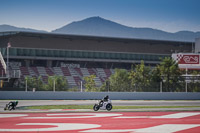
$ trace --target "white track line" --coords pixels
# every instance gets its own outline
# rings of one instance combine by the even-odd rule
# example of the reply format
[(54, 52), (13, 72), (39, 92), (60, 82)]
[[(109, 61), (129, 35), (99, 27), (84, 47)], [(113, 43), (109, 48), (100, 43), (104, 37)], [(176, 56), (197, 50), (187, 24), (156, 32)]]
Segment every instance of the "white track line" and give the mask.
[(109, 129), (111, 130), (103, 129), (94, 129), (82, 131), (80, 132), (90, 132), (94, 133), (98, 132), (100, 133), (100, 132), (104, 133), (109, 132), (125, 132), (140, 133), (173, 133), (175, 132), (184, 130), (192, 128), (199, 127), (200, 125), (200, 124), (162, 124), (164, 125), (160, 125), (152, 127), (145, 128), (139, 129), (123, 129), (125, 130), (121, 129), (117, 130), (118, 129)]
[(196, 112), (191, 112), (193, 113), (188, 112), (186, 113), (182, 112), (184, 113), (178, 113), (166, 115), (158, 116), (126, 116), (114, 117), (117, 118), (126, 118), (124, 119), (129, 118), (182, 118), (198, 115), (200, 115), (200, 113)]

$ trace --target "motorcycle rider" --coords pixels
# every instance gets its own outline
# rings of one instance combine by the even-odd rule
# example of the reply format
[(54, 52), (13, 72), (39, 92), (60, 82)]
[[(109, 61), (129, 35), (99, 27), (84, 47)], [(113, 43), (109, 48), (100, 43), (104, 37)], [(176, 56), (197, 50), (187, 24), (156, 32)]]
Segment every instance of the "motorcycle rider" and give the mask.
[(102, 107), (104, 102), (108, 102), (109, 98), (109, 96), (107, 94), (102, 100), (101, 99), (99, 103), (100, 107)]
[(109, 100), (109, 96), (107, 94), (103, 99), (104, 102), (107, 102)]
[(18, 105), (18, 101), (10, 101), (9, 104), (12, 108), (11, 109), (15, 110), (16, 106)]

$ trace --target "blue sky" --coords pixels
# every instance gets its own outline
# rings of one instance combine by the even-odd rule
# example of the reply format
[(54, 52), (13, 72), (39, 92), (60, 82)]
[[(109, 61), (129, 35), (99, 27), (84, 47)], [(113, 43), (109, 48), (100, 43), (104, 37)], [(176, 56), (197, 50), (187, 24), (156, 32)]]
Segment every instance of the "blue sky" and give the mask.
[(176, 32), (182, 30), (196, 31), (200, 31), (200, 0), (0, 0), (0, 24), (6, 24), (15, 26), (20, 27), (31, 28), (41, 30), (51, 31), (61, 27), (74, 21), (78, 21), (90, 17), (97, 16), (114, 21), (118, 23), (132, 27), (148, 27), (156, 29), (159, 29), (170, 32)]

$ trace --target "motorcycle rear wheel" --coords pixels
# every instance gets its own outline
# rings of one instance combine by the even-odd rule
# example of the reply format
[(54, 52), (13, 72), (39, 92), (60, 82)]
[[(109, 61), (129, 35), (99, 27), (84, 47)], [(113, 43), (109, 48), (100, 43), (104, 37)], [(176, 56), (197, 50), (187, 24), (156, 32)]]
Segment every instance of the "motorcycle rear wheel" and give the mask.
[(108, 111), (112, 110), (112, 104), (108, 103), (106, 106), (106, 108)]

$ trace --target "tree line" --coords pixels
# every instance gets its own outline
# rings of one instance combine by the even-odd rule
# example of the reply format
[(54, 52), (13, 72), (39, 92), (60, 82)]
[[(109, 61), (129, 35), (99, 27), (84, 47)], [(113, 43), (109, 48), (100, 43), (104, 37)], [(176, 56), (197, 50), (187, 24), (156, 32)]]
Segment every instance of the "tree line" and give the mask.
[(95, 75), (90, 75), (92, 76), (87, 77), (86, 84), (86, 91), (105, 91), (126, 92), (161, 92), (159, 91), (166, 92), (181, 92), (186, 91), (186, 86), (187, 84), (187, 91), (190, 92), (200, 92), (200, 79), (199, 75), (198, 77), (196, 76), (200, 73), (197, 71), (193, 71), (189, 72), (195, 77), (191, 77), (189, 83), (185, 83), (188, 81), (182, 76), (187, 71), (179, 69), (178, 65), (172, 58), (168, 57), (167, 57), (163, 59), (162, 59), (161, 63), (154, 67), (153, 68), (149, 66), (145, 66), (144, 61), (141, 61), (141, 63), (132, 67), (130, 71), (128, 71), (124, 69), (115, 69), (115, 73), (109, 77), (104, 84), (100, 87), (96, 87), (94, 83), (94, 81)]
[[(177, 63), (169, 57), (165, 57), (167, 58), (162, 59), (161, 63), (154, 67), (148, 66), (145, 65), (144, 60), (139, 64), (132, 66), (131, 70), (128, 71), (124, 69), (115, 69), (115, 73), (110, 76), (102, 85), (103, 86), (98, 87), (95, 85), (95, 81), (96, 75), (92, 75), (83, 78), (85, 83), (83, 84), (85, 92), (99, 92), (104, 91), (127, 92), (160, 92), (158, 91), (167, 92), (178, 92), (185, 91), (186, 85), (187, 85), (187, 92), (200, 92), (200, 78), (196, 79), (191, 78), (187, 84), (185, 78), (182, 75), (186, 73), (185, 70), (180, 70)], [(29, 90), (36, 87), (36, 91), (52, 91), (56, 88), (56, 91), (80, 91), (80, 87), (70, 88), (67, 82), (65, 77), (61, 76), (49, 76), (48, 79), (47, 84), (43, 84), (41, 77), (26, 77), (25, 80)], [(196, 71), (192, 71), (191, 74), (196, 75), (200, 73)]]

